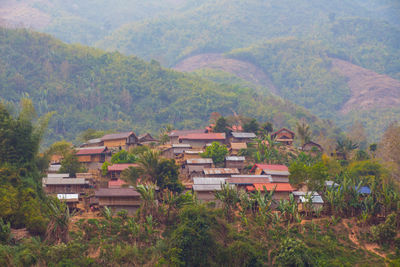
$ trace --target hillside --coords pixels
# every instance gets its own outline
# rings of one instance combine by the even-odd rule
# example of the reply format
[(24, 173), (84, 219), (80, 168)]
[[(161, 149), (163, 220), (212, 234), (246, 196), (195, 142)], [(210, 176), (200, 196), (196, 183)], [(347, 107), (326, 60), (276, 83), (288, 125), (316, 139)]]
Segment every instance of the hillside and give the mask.
[(123, 130), (133, 129), (139, 133), (150, 131), (154, 133), (163, 125), (170, 123), (179, 128), (204, 127), (208, 122), (211, 112), (218, 112), (224, 115), (231, 115), (235, 112), (242, 115), (254, 117), (261, 121), (271, 120), (276, 127), (285, 126), (293, 127), (298, 120), (304, 117), (311, 123), (316, 134), (321, 131), (332, 132), (329, 126), (302, 108), (276, 97), (258, 94), (253, 88), (212, 82), (201, 78), (197, 75), (185, 74), (163, 68), (155, 61), (147, 63), (135, 57), (129, 57), (116, 53), (106, 53), (100, 50), (74, 45), (67, 45), (49, 36), (24, 30), (14, 30), (0, 29), (0, 93), (3, 100), (9, 102), (9, 106), (16, 106), (22, 96), (32, 98), (40, 115), (53, 110), (57, 111), (50, 124), (49, 142), (63, 138), (73, 140), (78, 133), (89, 128)]

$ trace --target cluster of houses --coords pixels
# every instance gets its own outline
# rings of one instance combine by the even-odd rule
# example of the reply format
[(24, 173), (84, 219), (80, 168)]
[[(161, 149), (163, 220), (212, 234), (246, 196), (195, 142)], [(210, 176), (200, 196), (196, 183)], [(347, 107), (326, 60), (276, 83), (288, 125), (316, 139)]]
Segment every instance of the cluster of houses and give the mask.
[[(194, 192), (200, 201), (215, 201), (215, 192), (221, 190), (223, 185), (235, 186), (249, 192), (259, 191), (263, 192), (274, 190), (274, 200), (287, 199), (291, 193), (302, 203), (307, 192), (298, 191), (289, 184), (289, 172), (286, 165), (254, 164), (250, 163), (239, 152), (253, 142), (256, 137), (256, 133), (248, 133), (239, 131), (233, 132), (228, 135), (224, 133), (214, 133), (209, 126), (205, 129), (191, 130), (173, 130), (168, 135), (170, 141), (166, 144), (157, 146), (163, 157), (174, 159), (180, 166), (181, 179), (187, 190)], [(136, 167), (136, 164), (117, 164), (109, 165), (107, 178), (101, 175), (101, 167), (105, 161), (110, 161), (112, 155), (121, 150), (128, 150), (132, 147), (159, 143), (149, 134), (138, 136), (133, 132), (123, 132), (125, 133), (108, 134), (98, 139), (92, 139), (76, 148), (76, 155), (79, 161), (88, 169), (88, 173), (78, 173), (73, 179), (67, 174), (59, 173), (61, 157), (55, 154), (52, 158), (47, 177), (43, 178), (43, 186), (46, 193), (55, 196), (64, 201), (71, 207), (83, 209), (109, 207), (116, 211), (124, 209), (132, 214), (140, 205), (140, 195), (133, 187), (129, 187), (120, 177), (122, 172), (129, 167)], [(226, 145), (229, 151), (222, 166), (216, 166), (211, 158), (203, 158), (199, 155), (213, 142)], [(292, 146), (295, 134), (290, 130), (283, 128), (271, 135), (276, 141), (288, 146)], [(322, 204), (322, 199), (318, 194), (312, 197), (314, 205)], [(321, 148), (317, 145), (307, 144), (304, 150), (314, 147)]]

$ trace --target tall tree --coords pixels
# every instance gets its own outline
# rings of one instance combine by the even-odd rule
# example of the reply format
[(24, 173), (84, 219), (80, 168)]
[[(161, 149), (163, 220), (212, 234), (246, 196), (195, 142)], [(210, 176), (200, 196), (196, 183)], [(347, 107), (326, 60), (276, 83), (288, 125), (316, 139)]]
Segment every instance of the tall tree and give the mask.
[(312, 133), (311, 132), (310, 127), (303, 119), (301, 122), (296, 124), (297, 135), (299, 138), (301, 142), (301, 145), (303, 145), (311, 141), (311, 137)]
[(214, 132), (220, 133), (224, 133), (228, 134), (230, 133), (229, 124), (228, 124), (226, 119), (225, 118), (221, 116), (217, 121), (213, 129)]

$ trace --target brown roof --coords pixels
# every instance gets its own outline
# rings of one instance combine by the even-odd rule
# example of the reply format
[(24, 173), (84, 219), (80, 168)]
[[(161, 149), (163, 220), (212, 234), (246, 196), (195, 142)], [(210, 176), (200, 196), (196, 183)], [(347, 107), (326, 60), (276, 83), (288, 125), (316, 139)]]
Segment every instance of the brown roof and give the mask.
[(108, 171), (122, 171), (129, 168), (130, 167), (138, 167), (138, 164), (130, 163), (126, 163), (122, 164), (114, 164), (107, 167)]
[(245, 143), (231, 143), (231, 148), (237, 150), (243, 149), (247, 149), (247, 144)]
[(197, 133), (193, 134), (189, 134), (182, 136), (179, 137), (179, 139), (194, 140), (225, 140), (226, 138), (226, 134), (224, 133)]
[(271, 134), (271, 136), (273, 136), (283, 131), (286, 131), (290, 133), (294, 136), (296, 134), (294, 132), (286, 128), (281, 128), (281, 129)]
[(108, 140), (112, 140), (128, 138), (129, 136), (134, 135), (136, 137), (135, 133), (132, 131), (128, 132), (126, 132), (111, 134), (104, 135), (101, 139), (103, 141)]
[(168, 135), (170, 137), (175, 137), (182, 136), (190, 134), (199, 133), (205, 133), (205, 130), (203, 129), (196, 129), (192, 130), (175, 130), (171, 131)]
[(106, 147), (94, 147), (92, 148), (82, 148), (77, 151), (76, 155), (87, 155), (100, 154), (104, 153), (107, 149)]
[(250, 171), (250, 172), (254, 171), (257, 167), (265, 171), (288, 171), (288, 167), (284, 165), (268, 164), (259, 164), (255, 163)]
[(248, 177), (232, 177), (225, 180), (229, 183), (234, 184), (251, 184), (251, 185), (255, 183), (269, 183), (270, 181), (269, 177), (262, 178), (260, 177), (256, 177), (252, 178)]
[(152, 137), (149, 133), (145, 133), (147, 134), (140, 135), (138, 136), (139, 142), (149, 141), (153, 141), (156, 142), (157, 140)]
[(95, 192), (95, 196), (98, 197), (115, 197), (120, 196), (118, 197), (124, 196), (128, 197), (133, 196), (140, 196), (140, 194), (133, 188), (101, 188), (96, 191)]

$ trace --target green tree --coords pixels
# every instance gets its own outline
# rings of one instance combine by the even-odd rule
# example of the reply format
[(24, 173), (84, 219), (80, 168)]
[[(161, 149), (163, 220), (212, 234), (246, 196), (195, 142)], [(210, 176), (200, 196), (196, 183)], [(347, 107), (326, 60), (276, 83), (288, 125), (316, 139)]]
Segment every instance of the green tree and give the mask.
[(59, 171), (61, 173), (69, 173), (70, 177), (76, 177), (76, 173), (85, 172), (86, 172), (86, 170), (79, 161), (77, 155), (74, 153), (76, 152), (68, 152), (61, 161), (61, 167)]
[(220, 133), (224, 133), (228, 135), (231, 131), (229, 128), (229, 123), (228, 125), (226, 118), (221, 116), (222, 117), (219, 117), (213, 129), (214, 132)]
[(282, 241), (278, 250), (277, 249), (277, 254), (275, 258), (275, 264), (278, 266), (315, 266), (316, 262), (312, 255), (310, 248), (307, 247), (304, 242), (298, 239), (290, 238), (286, 238), (282, 240)]
[(249, 122), (244, 124), (243, 127), (244, 132), (249, 132), (258, 133), (260, 127), (259, 124), (256, 119), (252, 118)]
[(312, 133), (311, 132), (310, 127), (305, 121), (301, 121), (301, 123), (297, 123), (296, 125), (297, 135), (299, 138), (301, 142), (301, 145), (303, 145), (311, 141), (311, 137)]
[(299, 185), (303, 183), (307, 184), (309, 191), (320, 191), (323, 187), (325, 181), (327, 180), (328, 176), (327, 168), (322, 161), (321, 161), (309, 166), (301, 162), (294, 162), (290, 165), (289, 170), (290, 173), (289, 178), (291, 184), (295, 185)]
[(70, 212), (68, 207), (66, 203), (62, 202), (57, 199), (49, 199), (48, 204), (50, 221), (47, 227), (46, 234), (46, 240), (52, 243), (58, 244), (59, 243), (68, 243), (69, 239), (69, 229), (70, 219), (74, 214)]
[(226, 146), (217, 142), (213, 142), (211, 145), (206, 148), (205, 152), (201, 153), (201, 156), (204, 158), (212, 158), (215, 165), (216, 164), (217, 165), (225, 161), (225, 157), (228, 153), (229, 152)]
[(122, 163), (133, 163), (135, 162), (137, 158), (136, 158), (135, 154), (129, 152), (125, 150), (122, 150), (112, 155), (111, 159), (111, 163), (115, 164)]
[(156, 183), (159, 187), (161, 190), (166, 189), (173, 192), (180, 193), (185, 189), (179, 180), (179, 167), (176, 163), (174, 159), (161, 159), (161, 160), (158, 165), (157, 170), (157, 178)]

